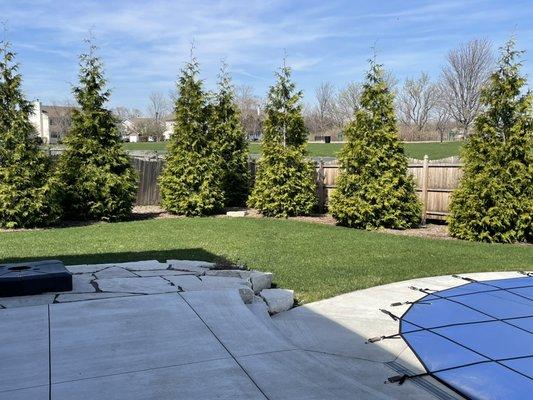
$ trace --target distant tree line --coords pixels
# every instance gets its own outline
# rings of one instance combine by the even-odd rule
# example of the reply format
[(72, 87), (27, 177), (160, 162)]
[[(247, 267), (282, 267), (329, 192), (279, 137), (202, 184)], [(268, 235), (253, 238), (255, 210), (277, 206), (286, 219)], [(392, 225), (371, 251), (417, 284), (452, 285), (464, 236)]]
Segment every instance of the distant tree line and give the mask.
[[(400, 87), (393, 75), (385, 72), (384, 78), (390, 89), (396, 93), (395, 110), (399, 123), (399, 135), (404, 140), (445, 140), (448, 132), (454, 130), (457, 135), (467, 136), (471, 129), (472, 123), (481, 110), (480, 95), (494, 67), (491, 43), (487, 40), (474, 39), (449, 52), (439, 78), (433, 82), (425, 71), (418, 76), (407, 78)], [(307, 107), (305, 114), (306, 123), (310, 130), (312, 136), (327, 135), (337, 135), (342, 132), (347, 123), (352, 120), (360, 105), (359, 101), (363, 84), (358, 82), (350, 82), (344, 87), (338, 90), (330, 83), (319, 84), (315, 91), (315, 105)]]

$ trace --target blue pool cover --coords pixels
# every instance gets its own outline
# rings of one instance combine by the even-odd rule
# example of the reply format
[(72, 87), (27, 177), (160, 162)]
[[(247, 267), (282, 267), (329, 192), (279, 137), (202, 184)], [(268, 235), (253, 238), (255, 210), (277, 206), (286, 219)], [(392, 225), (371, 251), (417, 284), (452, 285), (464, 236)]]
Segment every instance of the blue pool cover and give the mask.
[(468, 399), (533, 399), (533, 277), (526, 276), (517, 278), (483, 281), (475, 281), (450, 289), (430, 293), (410, 306), (400, 320), (400, 335), (419, 359), (429, 374)]

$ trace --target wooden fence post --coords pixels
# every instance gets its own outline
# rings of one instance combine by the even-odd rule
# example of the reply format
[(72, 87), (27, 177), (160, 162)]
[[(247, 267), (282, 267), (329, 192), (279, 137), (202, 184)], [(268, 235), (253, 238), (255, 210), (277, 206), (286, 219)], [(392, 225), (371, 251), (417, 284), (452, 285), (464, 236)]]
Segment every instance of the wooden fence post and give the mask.
[(323, 214), (325, 207), (325, 199), (324, 180), (325, 176), (324, 175), (324, 163), (322, 157), (319, 162), (317, 174), (318, 186), (319, 212)]
[(425, 155), (423, 160), (422, 181), (422, 215), (421, 219), (422, 225), (426, 224), (427, 215), (428, 193), (428, 186), (429, 164), (429, 160), (428, 155)]

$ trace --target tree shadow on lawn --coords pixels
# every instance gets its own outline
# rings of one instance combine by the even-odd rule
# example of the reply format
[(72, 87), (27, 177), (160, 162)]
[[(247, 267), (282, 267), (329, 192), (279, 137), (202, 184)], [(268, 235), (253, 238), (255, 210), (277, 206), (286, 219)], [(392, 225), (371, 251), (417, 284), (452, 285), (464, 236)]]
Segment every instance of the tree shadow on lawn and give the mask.
[(38, 257), (13, 257), (0, 260), (3, 263), (14, 263), (27, 262), (39, 260), (60, 260), (66, 265), (91, 264), (116, 263), (149, 260), (157, 260), (161, 262), (165, 262), (170, 259), (208, 261), (220, 263), (227, 263), (227, 260), (222, 256), (217, 255), (201, 248), (184, 248), (186, 249), (164, 250), (157, 250), (118, 252), (86, 254), (58, 254), (50, 256)]

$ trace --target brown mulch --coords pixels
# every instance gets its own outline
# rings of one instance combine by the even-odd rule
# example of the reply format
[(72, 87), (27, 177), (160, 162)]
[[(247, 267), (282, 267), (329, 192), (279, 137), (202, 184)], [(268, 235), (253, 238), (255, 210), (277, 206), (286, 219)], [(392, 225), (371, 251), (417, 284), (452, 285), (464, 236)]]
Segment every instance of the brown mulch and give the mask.
[[(448, 235), (447, 225), (441, 224), (428, 224), (428, 225), (415, 229), (398, 230), (388, 229), (379, 229), (378, 231), (390, 234), (441, 239), (456, 240)], [(158, 206), (134, 206), (131, 220), (162, 219), (171, 218), (175, 219), (184, 218), (183, 216), (174, 215), (167, 212)], [(335, 226), (336, 222), (334, 218), (327, 214), (316, 214), (318, 215), (291, 217), (287, 218), (291, 220)], [(242, 209), (230, 209), (233, 211), (238, 210), (242, 210), (246, 211), (246, 217), (251, 218), (266, 218), (254, 209)], [(60, 223), (59, 227), (68, 227), (88, 225), (92, 222), (84, 222), (67, 221)], [(36, 229), (0, 229), (0, 232), (13, 232), (31, 230), (39, 230), (44, 228)], [(227, 218), (225, 214), (220, 214), (215, 217), (222, 218)], [(102, 223), (100, 222), (93, 222), (94, 223)]]
[[(399, 230), (389, 229), (379, 229), (378, 231), (390, 234), (441, 239), (456, 240), (449, 235), (446, 224), (428, 224), (422, 227), (414, 229)], [(182, 218), (179, 216), (173, 215), (166, 212), (158, 206), (136, 206), (133, 210), (134, 215), (133, 219), (162, 218)], [(328, 225), (335, 226), (337, 221), (329, 214), (316, 214), (318, 215), (291, 217), (287, 219), (292, 220)], [(246, 217), (251, 218), (266, 218), (256, 210), (242, 208), (240, 209), (236, 208), (231, 211), (242, 210), (247, 212)], [(220, 214), (215, 217), (226, 218), (226, 214)]]

